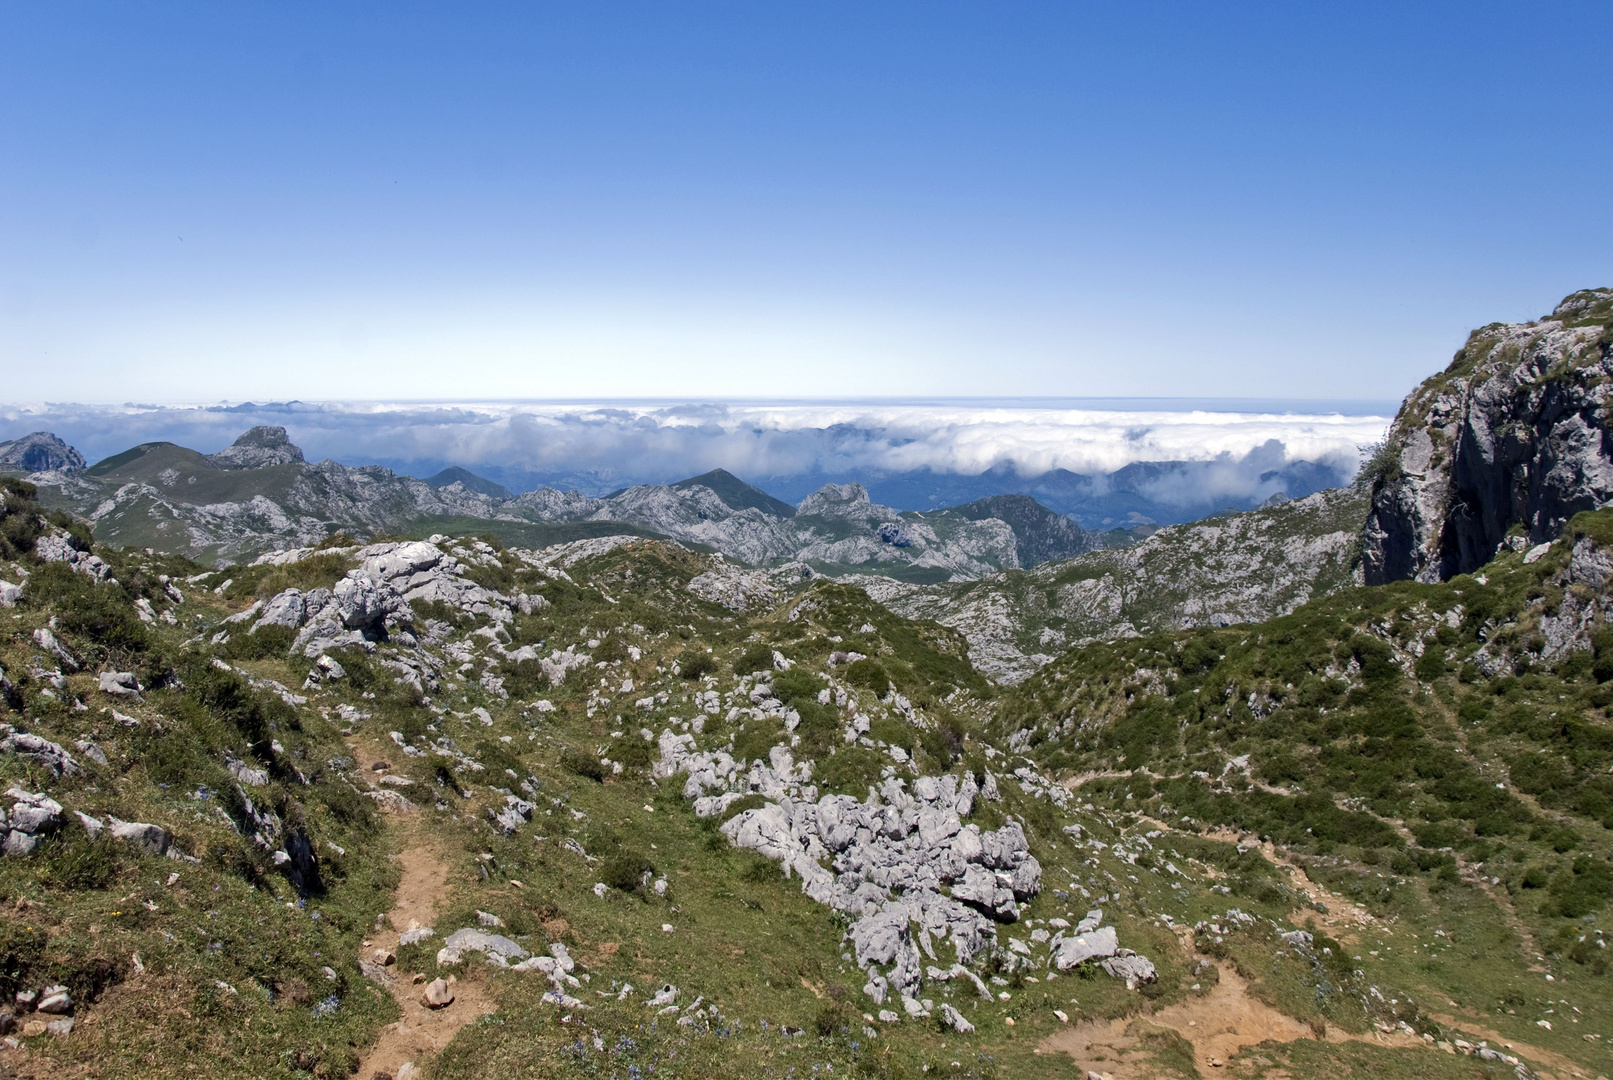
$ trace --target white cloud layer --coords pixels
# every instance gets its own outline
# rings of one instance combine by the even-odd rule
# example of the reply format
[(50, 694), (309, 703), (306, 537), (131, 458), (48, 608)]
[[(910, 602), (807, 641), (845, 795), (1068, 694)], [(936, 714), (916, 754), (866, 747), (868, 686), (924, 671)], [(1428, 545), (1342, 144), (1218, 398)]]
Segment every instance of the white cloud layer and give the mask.
[(455, 464), (513, 475), (591, 479), (601, 485), (669, 481), (721, 467), (747, 479), (818, 475), (886, 475), (918, 471), (969, 476), (996, 469), (1033, 477), (1058, 469), (1084, 474), (1108, 473), (1134, 462), (1259, 460), (1265, 468), (1302, 458), (1352, 473), (1360, 446), (1381, 438), (1390, 417), (1349, 411), (1287, 411), (1248, 404), (1239, 412), (1211, 403), (1183, 408), (1030, 402), (986, 402), (663, 403), (449, 403), (343, 402), (254, 405), (21, 405), (0, 407), (0, 439), (50, 429), (80, 449), (92, 462), (141, 442), (167, 440), (212, 453), (254, 424), (282, 424), (312, 460), (328, 457), (347, 463), (381, 462), (412, 471)]

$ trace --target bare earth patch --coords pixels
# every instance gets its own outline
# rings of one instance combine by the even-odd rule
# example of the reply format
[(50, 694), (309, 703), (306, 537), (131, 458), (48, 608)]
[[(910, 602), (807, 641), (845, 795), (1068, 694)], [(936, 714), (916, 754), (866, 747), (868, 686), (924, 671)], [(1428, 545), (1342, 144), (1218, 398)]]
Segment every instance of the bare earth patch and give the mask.
[[(1153, 1080), (1161, 1075), (1157, 1052), (1158, 1040), (1148, 1040), (1149, 1031), (1174, 1033), (1192, 1046), (1194, 1064), (1200, 1076), (1213, 1076), (1244, 1050), (1262, 1043), (1284, 1043), (1320, 1038), (1329, 1043), (1364, 1042), (1392, 1048), (1417, 1048), (1439, 1052), (1421, 1039), (1401, 1032), (1350, 1034), (1331, 1027), (1321, 1034), (1306, 1024), (1282, 1013), (1249, 994), (1248, 985), (1229, 965), (1219, 965), (1220, 981), (1206, 994), (1163, 1008), (1151, 1015), (1079, 1023), (1052, 1034), (1038, 1044), (1037, 1053), (1067, 1053), (1082, 1071), (1111, 1080)], [(1510, 1040), (1452, 1017), (1435, 1016), (1442, 1024), (1465, 1031), (1475, 1040), (1488, 1039), (1491, 1044), (1532, 1060), (1542, 1080), (1583, 1075), (1577, 1066), (1563, 1056)]]
[(1145, 1026), (1174, 1031), (1193, 1046), (1195, 1063), (1204, 1075), (1245, 1048), (1265, 1041), (1284, 1042), (1316, 1037), (1310, 1026), (1285, 1015), (1249, 994), (1247, 984), (1228, 964), (1220, 967), (1220, 980), (1208, 993), (1159, 1010), (1151, 1016), (1079, 1023), (1045, 1038), (1038, 1046), (1039, 1053), (1068, 1053), (1082, 1069), (1121, 1080), (1145, 1080), (1159, 1075), (1153, 1056), (1139, 1036)]
[[(365, 1056), (357, 1075), (365, 1080), (382, 1075), (395, 1077), (406, 1062), (418, 1063), (441, 1052), (463, 1026), (496, 1009), (485, 985), (478, 980), (462, 980), (453, 982), (454, 1002), (436, 1011), (422, 1004), (423, 986), (412, 983), (412, 973), (388, 967), (393, 976), (390, 989), (402, 1012), (402, 1018), (384, 1029), (373, 1048)], [(364, 960), (377, 947), (396, 950), (400, 933), (414, 927), (433, 926), (437, 903), (447, 890), (448, 865), (437, 845), (418, 828), (399, 823), (402, 843), (401, 875), (387, 929), (371, 935), (372, 945), (364, 950)]]

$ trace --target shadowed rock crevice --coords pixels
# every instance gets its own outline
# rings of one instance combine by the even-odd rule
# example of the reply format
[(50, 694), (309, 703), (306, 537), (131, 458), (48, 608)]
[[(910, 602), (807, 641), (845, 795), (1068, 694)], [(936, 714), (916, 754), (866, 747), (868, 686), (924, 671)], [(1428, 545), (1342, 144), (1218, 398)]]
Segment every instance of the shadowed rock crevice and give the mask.
[(1410, 578), (1429, 583), (1473, 571), (1506, 547), (1527, 547), (1556, 537), (1572, 514), (1604, 506), (1613, 495), (1613, 442), (1608, 432), (1613, 357), (1613, 289), (1584, 290), (1564, 300), (1548, 319), (1526, 324), (1496, 324), (1475, 332), (1444, 373), (1427, 380), (1407, 398), (1371, 468), (1372, 506), (1363, 530), (1364, 578), (1369, 585)]

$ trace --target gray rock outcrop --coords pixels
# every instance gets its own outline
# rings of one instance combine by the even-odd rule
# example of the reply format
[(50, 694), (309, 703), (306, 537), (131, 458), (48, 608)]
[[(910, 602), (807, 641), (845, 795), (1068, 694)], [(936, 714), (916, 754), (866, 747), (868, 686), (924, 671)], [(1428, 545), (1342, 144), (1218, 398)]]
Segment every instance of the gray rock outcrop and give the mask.
[(1053, 949), (1052, 964), (1060, 970), (1068, 970), (1090, 960), (1103, 960), (1114, 956), (1119, 948), (1117, 933), (1112, 926), (1088, 930), (1060, 940)]
[(101, 692), (110, 696), (130, 699), (137, 701), (141, 700), (141, 689), (135, 675), (129, 672), (103, 671), (98, 674), (98, 687)]
[(1119, 950), (1118, 955), (1102, 960), (1101, 966), (1105, 972), (1115, 978), (1123, 980), (1130, 989), (1136, 989), (1139, 985), (1157, 982), (1157, 973), (1155, 967), (1147, 958), (1125, 950)]
[(17, 439), (0, 443), (0, 470), (30, 474), (48, 472), (78, 472), (86, 468), (86, 461), (78, 451), (50, 432), (35, 432)]
[(938, 948), (950, 946), (958, 963), (966, 963), (994, 940), (996, 923), (1018, 919), (1020, 903), (1041, 890), (1041, 870), (1017, 821), (990, 832), (964, 822), (979, 791), (972, 775), (917, 778), (910, 793), (904, 781), (892, 776), (863, 801), (847, 795), (816, 795), (808, 764), (797, 765), (787, 747), (773, 747), (768, 763), (754, 762), (746, 769), (725, 752), (695, 752), (691, 737), (667, 731), (660, 738), (656, 776), (688, 775), (682, 792), (703, 815), (724, 812), (728, 797), (758, 792), (769, 801), (763, 806), (738, 813), (719, 828), (730, 841), (781, 863), (787, 876), (799, 876), (805, 895), (850, 917), (849, 936), (858, 966), (869, 974), (865, 992), (881, 1005), (889, 997), (912, 1000), (922, 983), (925, 956), (936, 961)]
[(208, 460), (219, 468), (230, 469), (262, 468), (277, 465), (304, 462), (303, 451), (290, 442), (286, 427), (261, 425), (244, 432), (229, 448), (208, 456)]
[(115, 817), (109, 816), (109, 832), (112, 837), (125, 842), (146, 854), (159, 856), (167, 853), (172, 839), (166, 829), (152, 823), (123, 821)]
[(1444, 372), (1424, 382), (1404, 402), (1372, 469), (1371, 510), (1361, 534), (1365, 579), (1369, 585), (1408, 578), (1430, 582), (1469, 572), (1489, 561), (1513, 533), (1524, 547), (1554, 539), (1572, 514), (1606, 505), (1613, 496), (1613, 448), (1608, 412), (1613, 396), (1613, 290), (1599, 289), (1574, 293), (1539, 323), (1497, 324), (1476, 331)]
[(78, 539), (70, 534), (53, 526), (53, 531), (41, 536), (35, 541), (34, 553), (41, 561), (66, 563), (77, 571), (99, 580), (108, 580), (111, 575), (110, 567), (99, 557), (86, 550)]
[(0, 853), (7, 855), (26, 855), (32, 853), (41, 843), (65, 824), (64, 810), (60, 804), (42, 793), (30, 793), (13, 786), (4, 795), (14, 801), (9, 812), (0, 811)]
[(997, 682), (1017, 684), (1067, 648), (1087, 642), (1199, 626), (1262, 621), (1287, 613), (1316, 597), (1360, 583), (1357, 551), (1368, 499), (1364, 488), (1354, 487), (1323, 491), (1262, 509), (1162, 529), (1139, 543), (1039, 565), (1025, 573), (1002, 573), (974, 581), (922, 586), (872, 574), (850, 578), (878, 601), (904, 617), (933, 620), (959, 630), (968, 639), (972, 666)]
[(60, 745), (33, 734), (19, 731), (7, 723), (0, 723), (0, 751), (11, 753), (42, 766), (55, 778), (77, 775), (83, 770), (76, 760)]
[(507, 966), (509, 962), (523, 960), (531, 954), (516, 942), (506, 937), (475, 928), (463, 928), (450, 934), (436, 956), (438, 965), (450, 965), (460, 963), (468, 952), (480, 953), (495, 966)]

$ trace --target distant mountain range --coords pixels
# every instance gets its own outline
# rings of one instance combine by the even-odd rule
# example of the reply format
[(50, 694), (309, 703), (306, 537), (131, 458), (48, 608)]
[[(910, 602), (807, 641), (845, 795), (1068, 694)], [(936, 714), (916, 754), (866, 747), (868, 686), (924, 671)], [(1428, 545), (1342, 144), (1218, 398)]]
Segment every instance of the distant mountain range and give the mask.
[[(1295, 499), (1349, 483), (1355, 470), (1324, 462), (1287, 459), (1280, 444), (1274, 442), (1236, 458), (1228, 455), (1216, 459), (1136, 462), (1109, 473), (1085, 474), (1059, 469), (1028, 477), (1006, 466), (969, 476), (921, 469), (904, 472), (808, 472), (755, 477), (752, 481), (780, 506), (790, 506), (828, 484), (860, 483), (874, 502), (907, 510), (929, 510), (950, 507), (1005, 493), (1025, 494), (1090, 530), (1179, 524), (1232, 510), (1254, 510), (1276, 494)], [(452, 474), (516, 493), (547, 487), (603, 495), (622, 491), (585, 472), (534, 473), (521, 468), (481, 465), (476, 474), (454, 466), (427, 481), (440, 487), (439, 478)], [(403, 475), (419, 466), (400, 461), (386, 461), (386, 466)], [(688, 485), (702, 480), (696, 477), (678, 483)]]
[(669, 538), (752, 565), (773, 566), (799, 561), (828, 576), (867, 572), (916, 583), (972, 580), (999, 570), (1021, 568), (1130, 542), (1147, 530), (1090, 531), (1023, 494), (997, 494), (952, 507), (907, 513), (875, 502), (861, 484), (827, 484), (793, 506), (720, 469), (667, 485), (636, 485), (599, 497), (545, 487), (513, 497), (505, 487), (461, 468), (449, 468), (423, 481), (378, 466), (348, 467), (331, 460), (309, 463), (281, 426), (257, 426), (226, 449), (210, 456), (166, 441), (142, 444), (86, 467), (81, 455), (48, 432), (0, 445), (0, 464), (38, 484), (43, 501), (91, 521), (99, 542), (173, 552), (208, 560), (237, 560), (279, 547), (317, 544), (340, 532), (361, 536), (478, 533), (529, 546), (614, 534)]

